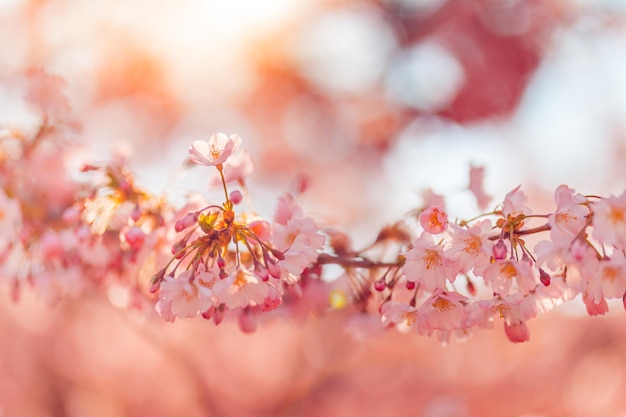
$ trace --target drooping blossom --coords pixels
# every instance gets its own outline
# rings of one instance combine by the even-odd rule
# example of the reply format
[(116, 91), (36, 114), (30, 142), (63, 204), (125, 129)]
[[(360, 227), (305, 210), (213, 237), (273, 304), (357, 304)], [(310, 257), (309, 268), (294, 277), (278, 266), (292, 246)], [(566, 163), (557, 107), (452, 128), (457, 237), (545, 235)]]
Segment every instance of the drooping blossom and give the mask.
[(426, 290), (431, 292), (439, 288), (444, 289), (447, 281), (453, 282), (456, 279), (457, 269), (456, 263), (444, 255), (442, 246), (434, 243), (433, 236), (424, 231), (419, 238), (413, 243), (413, 247), (406, 255), (406, 261), (403, 267), (403, 271), (406, 276), (408, 281), (419, 284)]
[(429, 334), (435, 330), (454, 330), (464, 327), (467, 317), (465, 309), (465, 303), (469, 300), (465, 296), (453, 291), (445, 291), (442, 289), (436, 289), (423, 303), (418, 309), (417, 318), (418, 331), (423, 334)]
[(491, 299), (474, 302), (467, 306), (468, 316), (468, 320), (472, 323), (482, 328), (492, 328), (495, 319), (502, 319), (506, 326), (513, 327), (527, 321), (537, 315), (537, 307), (535, 299), (532, 295), (524, 295), (520, 293), (516, 293), (506, 296), (497, 296)]
[(228, 136), (224, 133), (220, 132), (212, 135), (207, 141), (195, 140), (189, 148), (190, 160), (197, 164), (209, 166), (220, 166), (237, 150), (241, 142), (241, 137), (236, 134)]
[(206, 280), (210, 276), (198, 276), (193, 279), (193, 274), (191, 270), (186, 270), (175, 277), (169, 275), (165, 276), (160, 286), (159, 301), (157, 311), (163, 311), (164, 318), (170, 317), (168, 313), (175, 317), (185, 318), (194, 317), (209, 309), (214, 303), (213, 294)]
[(531, 263), (525, 260), (506, 259), (508, 260), (496, 260), (485, 269), (483, 276), (485, 280), (491, 287), (494, 292), (499, 295), (504, 296), (508, 295), (514, 282), (517, 284), (517, 288), (524, 294), (528, 293), (535, 288), (537, 284), (533, 271)]
[(443, 232), (447, 229), (448, 225), (448, 218), (447, 214), (445, 210), (439, 207), (435, 206), (431, 206), (422, 212), (419, 218), (420, 225), (424, 228), (425, 231), (431, 234), (439, 234)]
[(592, 209), (594, 213), (592, 221), (593, 229), (592, 236), (600, 242), (613, 245), (619, 249), (626, 249), (626, 191), (619, 196), (611, 196), (600, 200), (592, 204)]
[(481, 166), (470, 165), (469, 182), (469, 186), (468, 188), (472, 193), (476, 199), (479, 210), (485, 210), (491, 201), (493, 197), (487, 194), (484, 190), (484, 184), (485, 168)]
[(600, 259), (592, 258), (584, 265), (583, 272), (583, 276), (587, 281), (586, 295), (597, 305), (603, 297), (608, 299), (621, 298), (626, 292), (626, 260), (622, 251), (614, 251), (610, 258)]
[(264, 304), (265, 301), (269, 294), (268, 283), (264, 282), (249, 270), (242, 268), (238, 268), (225, 279), (220, 280), (216, 282), (213, 287), (213, 293), (217, 298), (219, 303), (224, 303), (230, 309), (244, 308), (248, 306), (255, 306)]
[(402, 332), (406, 332), (415, 327), (416, 325), (416, 320), (417, 308), (413, 307), (406, 303), (395, 301), (387, 301), (381, 305), (380, 312), (383, 326), (394, 326)]

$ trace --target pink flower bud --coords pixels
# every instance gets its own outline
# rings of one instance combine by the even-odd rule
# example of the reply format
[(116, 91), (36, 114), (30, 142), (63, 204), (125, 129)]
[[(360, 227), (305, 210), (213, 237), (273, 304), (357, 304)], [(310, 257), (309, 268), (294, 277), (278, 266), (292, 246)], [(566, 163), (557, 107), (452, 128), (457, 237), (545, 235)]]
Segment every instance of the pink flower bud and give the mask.
[(543, 285), (547, 287), (548, 286), (549, 286), (551, 282), (551, 278), (550, 275), (541, 268), (539, 268), (540, 280)]
[(507, 252), (507, 248), (502, 238), (501, 237), (493, 247), (493, 256), (495, 260), (500, 260), (505, 259)]
[(416, 285), (416, 283), (412, 281), (407, 281), (406, 284), (406, 288), (407, 290), (411, 290), (415, 289)]
[(515, 343), (519, 343), (529, 341), (530, 337), (530, 333), (527, 325), (523, 322), (516, 324), (509, 324), (505, 322), (504, 326), (505, 328), (505, 332), (510, 341)]
[(128, 229), (124, 234), (125, 239), (132, 249), (136, 250), (140, 249), (143, 245), (146, 238), (146, 235), (140, 227), (134, 226)]
[(233, 204), (236, 205), (240, 204), (243, 199), (243, 195), (239, 190), (235, 190), (230, 193), (230, 199)]
[(447, 214), (444, 209), (436, 206), (432, 206), (424, 210), (421, 214), (419, 220), (421, 225), (425, 231), (431, 234), (437, 234), (441, 233), (447, 229), (448, 223), (448, 218)]
[(386, 286), (386, 282), (384, 278), (380, 278), (374, 282), (374, 289), (379, 292), (381, 292), (385, 290)]
[(130, 218), (135, 222), (136, 222), (141, 218), (142, 214), (141, 209), (140, 210), (139, 206), (135, 206), (130, 215)]
[(257, 319), (256, 314), (254, 314), (249, 308), (245, 308), (239, 316), (238, 324), (241, 330), (245, 333), (252, 333), (256, 331), (257, 327)]
[(175, 230), (176, 232), (180, 232), (191, 226), (197, 222), (198, 218), (198, 213), (196, 212), (191, 212), (186, 214), (183, 218), (176, 221), (175, 226)]

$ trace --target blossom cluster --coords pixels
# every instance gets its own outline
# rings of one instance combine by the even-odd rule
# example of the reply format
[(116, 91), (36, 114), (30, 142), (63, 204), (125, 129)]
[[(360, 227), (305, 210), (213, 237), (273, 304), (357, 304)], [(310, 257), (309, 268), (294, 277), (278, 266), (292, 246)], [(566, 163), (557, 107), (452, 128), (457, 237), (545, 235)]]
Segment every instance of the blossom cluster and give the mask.
[[(188, 166), (199, 165), (213, 173), (208, 185), (223, 189), (223, 200), (215, 204), (199, 194), (190, 194), (184, 207), (174, 206), (165, 196), (155, 196), (138, 186), (121, 153), (107, 163), (88, 163), (75, 173), (70, 166), (80, 148), (74, 137), (78, 126), (69, 116), (69, 106), (60, 91), (61, 80), (36, 70), (28, 75), (29, 90), (24, 99), (40, 114), (39, 128), (31, 133), (0, 126), (0, 281), (16, 299), (27, 286), (51, 304), (68, 297), (105, 295), (116, 307), (132, 308), (170, 320), (201, 317), (219, 324), (226, 316), (236, 318), (242, 330), (253, 331), (261, 314), (282, 310), (290, 315), (300, 311), (345, 309), (379, 315), (381, 325), (438, 337), (446, 343), (452, 335), (464, 339), (476, 328), (490, 328), (500, 322), (511, 342), (529, 341), (529, 319), (579, 295), (590, 316), (606, 313), (611, 299), (626, 299), (626, 191), (618, 196), (583, 195), (563, 184), (554, 191), (555, 208), (546, 214), (533, 212), (521, 187), (514, 188), (493, 209), (468, 220), (450, 221), (443, 197), (430, 193), (425, 204), (394, 224), (382, 228), (374, 242), (356, 251), (344, 233), (320, 226), (299, 204), (300, 193), (281, 195), (272, 219), (266, 219), (249, 208), (246, 181), (255, 168), (250, 155), (241, 148), (242, 139), (236, 134), (217, 133), (189, 145)], [(493, 199), (483, 189), (484, 168), (471, 166), (469, 188), (484, 211)], [(328, 264), (345, 271), (339, 279), (332, 282), (326, 278)]]

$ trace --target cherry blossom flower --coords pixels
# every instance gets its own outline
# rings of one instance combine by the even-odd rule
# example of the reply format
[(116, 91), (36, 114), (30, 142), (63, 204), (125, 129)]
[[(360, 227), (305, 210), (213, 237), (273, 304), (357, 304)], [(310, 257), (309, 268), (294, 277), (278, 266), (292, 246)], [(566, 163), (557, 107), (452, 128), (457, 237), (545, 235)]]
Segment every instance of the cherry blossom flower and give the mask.
[(612, 245), (620, 249), (626, 249), (626, 191), (617, 197), (611, 196), (600, 200), (592, 204), (592, 209), (594, 214), (592, 219), (593, 229), (592, 235), (596, 239), (601, 242)]
[(289, 274), (295, 276), (299, 276), (305, 268), (313, 263), (319, 256), (318, 251), (321, 250), (325, 242), (324, 236), (320, 234), (320, 230), (316, 223), (309, 217), (304, 217), (302, 208), (296, 204), (293, 198), (288, 194), (280, 199), (275, 217), (276, 221), (273, 230), (272, 242), (277, 250), (283, 253), (284, 259), (279, 262), (280, 266)]
[(432, 206), (424, 210), (421, 214), (419, 218), (420, 225), (424, 228), (425, 231), (431, 234), (439, 234), (443, 232), (447, 229), (448, 223), (448, 218), (447, 214), (444, 209), (436, 206)]
[(490, 265), (491, 256), (493, 248), (493, 244), (489, 239), (489, 234), (492, 229), (491, 221), (485, 220), (476, 223), (468, 229), (452, 224), (451, 229), (452, 240), (449, 248), (446, 252), (446, 255), (456, 262), (460, 272), (465, 273), (473, 270), (475, 275), (482, 275), (486, 267)]
[(589, 210), (583, 205), (587, 201), (585, 197), (579, 194), (576, 194), (574, 190), (565, 185), (560, 185), (555, 192), (555, 199), (557, 206), (556, 212), (548, 215), (548, 221), (552, 229), (551, 234), (565, 232), (574, 236), (580, 232), (586, 226), (586, 218), (589, 214)]
[(381, 305), (380, 312), (383, 325), (388, 326), (395, 326), (400, 332), (406, 332), (415, 327), (416, 321), (417, 308), (410, 306), (404, 302), (388, 301)]
[(510, 217), (514, 218), (521, 214), (530, 214), (530, 209), (526, 206), (527, 202), (527, 198), (525, 194), (520, 190), (521, 186), (519, 186), (506, 194), (503, 204), (502, 214), (506, 218)]
[(169, 313), (176, 317), (185, 318), (197, 316), (210, 308), (214, 303), (212, 296), (212, 292), (206, 282), (199, 277), (194, 278), (191, 270), (186, 270), (176, 277), (169, 275), (165, 277), (160, 286), (159, 303), (158, 311), (166, 317), (170, 317)]
[(504, 327), (505, 329), (505, 333), (511, 342), (518, 343), (525, 342), (530, 340), (530, 332), (525, 322), (521, 322), (513, 324), (505, 323)]
[(431, 292), (439, 288), (444, 288), (447, 281), (453, 282), (455, 280), (458, 268), (456, 263), (445, 256), (441, 245), (435, 244), (432, 236), (424, 231), (419, 238), (413, 243), (413, 247), (406, 255), (406, 261), (403, 267), (403, 271), (406, 276), (408, 281), (418, 283), (426, 290)]
[(485, 269), (484, 276), (485, 281), (489, 284), (494, 292), (499, 295), (504, 296), (508, 295), (512, 287), (513, 281), (515, 281), (519, 290), (525, 294), (532, 290), (536, 287), (536, 280), (533, 274), (532, 266), (530, 262), (523, 260), (519, 261), (512, 259), (507, 260), (497, 260)]
[(239, 268), (227, 278), (217, 281), (213, 287), (213, 291), (219, 302), (223, 303), (230, 309), (244, 308), (250, 305), (254, 306), (264, 304), (265, 301), (269, 294), (268, 284), (262, 281), (249, 270), (243, 268)]
[(591, 316), (603, 315), (609, 311), (609, 308), (605, 298), (601, 296), (597, 301), (589, 293), (584, 293), (582, 298), (588, 313)]
[(189, 149), (190, 159), (197, 164), (211, 166), (220, 166), (239, 148), (241, 141), (241, 137), (236, 134), (228, 136), (224, 133), (219, 132), (212, 135), (207, 142), (199, 140), (193, 142)]
[(492, 196), (488, 195), (484, 190), (483, 183), (484, 182), (485, 168), (472, 165), (470, 166), (469, 181), (469, 189), (475, 197), (477, 201), (478, 208), (481, 210), (485, 210), (492, 199)]
[(497, 296), (492, 299), (475, 302), (470, 304), (467, 308), (469, 321), (478, 326), (484, 328), (492, 328), (494, 319), (503, 319), (506, 325), (511, 326), (517, 325), (535, 317), (537, 313), (537, 308), (536, 301), (532, 295), (524, 295), (520, 293), (517, 293), (506, 296)]
[(434, 330), (451, 330), (464, 327), (467, 317), (464, 304), (468, 301), (467, 297), (452, 291), (445, 291), (442, 289), (436, 289), (423, 303), (418, 309), (417, 318), (417, 322), (419, 333), (428, 334)]
[(588, 283), (586, 294), (596, 305), (600, 302), (602, 298), (621, 298), (626, 292), (626, 260), (622, 251), (616, 251), (612, 254), (610, 259), (604, 259), (600, 260), (593, 258), (584, 265), (583, 274)]

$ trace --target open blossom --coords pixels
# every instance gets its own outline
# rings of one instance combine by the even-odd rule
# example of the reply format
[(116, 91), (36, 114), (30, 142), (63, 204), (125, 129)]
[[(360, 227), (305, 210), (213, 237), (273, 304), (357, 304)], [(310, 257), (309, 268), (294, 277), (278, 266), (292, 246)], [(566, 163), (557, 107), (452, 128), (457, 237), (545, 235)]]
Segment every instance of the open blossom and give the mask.
[(227, 278), (217, 281), (213, 287), (213, 291), (219, 302), (224, 304), (230, 309), (243, 308), (250, 306), (263, 305), (270, 293), (268, 283), (262, 281), (249, 270), (243, 268), (239, 268)]
[(452, 330), (464, 327), (467, 317), (465, 309), (465, 304), (468, 299), (460, 294), (446, 291), (437, 288), (433, 293), (418, 309), (417, 317), (418, 323), (418, 330), (424, 334), (428, 334), (434, 330)]
[(511, 258), (506, 260), (497, 260), (485, 269), (484, 276), (485, 281), (490, 284), (493, 291), (497, 294), (503, 296), (508, 295), (512, 287), (513, 282), (515, 281), (519, 290), (525, 294), (532, 290), (536, 287), (536, 281), (533, 272), (531, 263), (524, 260), (518, 261)]
[(450, 247), (445, 253), (458, 264), (459, 272), (465, 273), (473, 270), (475, 275), (482, 275), (484, 269), (490, 265), (491, 256), (493, 248), (493, 242), (489, 240), (489, 234), (492, 228), (491, 221), (485, 220), (474, 224), (468, 229), (452, 224), (452, 239)]
[(203, 276), (198, 276), (193, 280), (192, 270), (186, 270), (177, 277), (169, 275), (164, 277), (160, 285), (159, 301), (157, 310), (165, 318), (173, 316), (183, 318), (194, 317), (209, 309), (214, 304), (213, 295), (206, 279), (210, 279), (209, 275)]
[(222, 164), (239, 148), (242, 139), (236, 133), (229, 136), (220, 132), (212, 135), (208, 141), (195, 140), (189, 148), (190, 159), (197, 164), (211, 166), (217, 166)]
[(592, 299), (595, 304), (598, 304), (602, 298), (621, 298), (626, 292), (626, 260), (624, 254), (620, 251), (615, 251), (609, 259), (598, 260), (597, 258), (591, 258), (583, 267), (582, 274), (587, 282), (587, 296)]
[(521, 186), (519, 186), (506, 194), (503, 204), (502, 214), (506, 218), (510, 216), (514, 218), (521, 214), (530, 214), (530, 209), (526, 206), (527, 202), (527, 198), (525, 194), (520, 190)]
[(537, 312), (537, 305), (532, 295), (524, 295), (520, 293), (515, 293), (505, 297), (497, 296), (492, 299), (475, 302), (467, 306), (469, 319), (474, 324), (483, 328), (492, 328), (494, 319), (503, 319), (506, 325), (513, 326), (524, 322), (536, 316)]
[(580, 232), (585, 227), (586, 221), (589, 211), (583, 204), (587, 201), (585, 197), (579, 194), (576, 194), (574, 190), (565, 185), (560, 185), (555, 192), (555, 200), (557, 204), (557, 211), (548, 216), (548, 221), (551, 227), (551, 235), (561, 232), (565, 232), (574, 236)]
[(626, 249), (626, 191), (617, 197), (612, 196), (599, 200), (592, 205), (592, 209), (594, 213), (592, 222), (593, 226), (593, 237), (599, 241), (604, 243), (613, 245), (620, 249)]
[(292, 275), (299, 276), (305, 268), (314, 262), (319, 256), (318, 251), (322, 249), (326, 239), (319, 232), (319, 228), (313, 220), (307, 217), (302, 218), (298, 215), (290, 219), (285, 226), (279, 224), (275, 225), (273, 239), (276, 248), (284, 253), (284, 259), (280, 261), (279, 265)]
[(381, 305), (380, 312), (383, 325), (390, 326), (394, 326), (404, 333), (416, 325), (416, 320), (417, 308), (411, 306), (404, 302), (388, 301)]
[(421, 214), (419, 218), (420, 224), (426, 232), (433, 234), (439, 234), (446, 230), (448, 225), (448, 218), (447, 214), (444, 209), (436, 206), (432, 206), (424, 210)]
[(408, 281), (418, 283), (426, 290), (431, 292), (439, 288), (445, 288), (446, 280), (452, 282), (456, 279), (457, 269), (455, 262), (445, 256), (441, 245), (435, 244), (432, 235), (425, 232), (413, 243), (413, 247), (406, 255), (406, 261), (403, 267), (403, 271), (406, 276)]
[(275, 217), (276, 222), (273, 229), (273, 233), (272, 242), (277, 250), (283, 252), (284, 258), (279, 264), (287, 273), (297, 277), (300, 275), (305, 268), (317, 260), (320, 251), (323, 247), (325, 240), (324, 236), (320, 234), (320, 230), (316, 223), (309, 217), (305, 217), (302, 208), (298, 205), (290, 194), (280, 197)]

